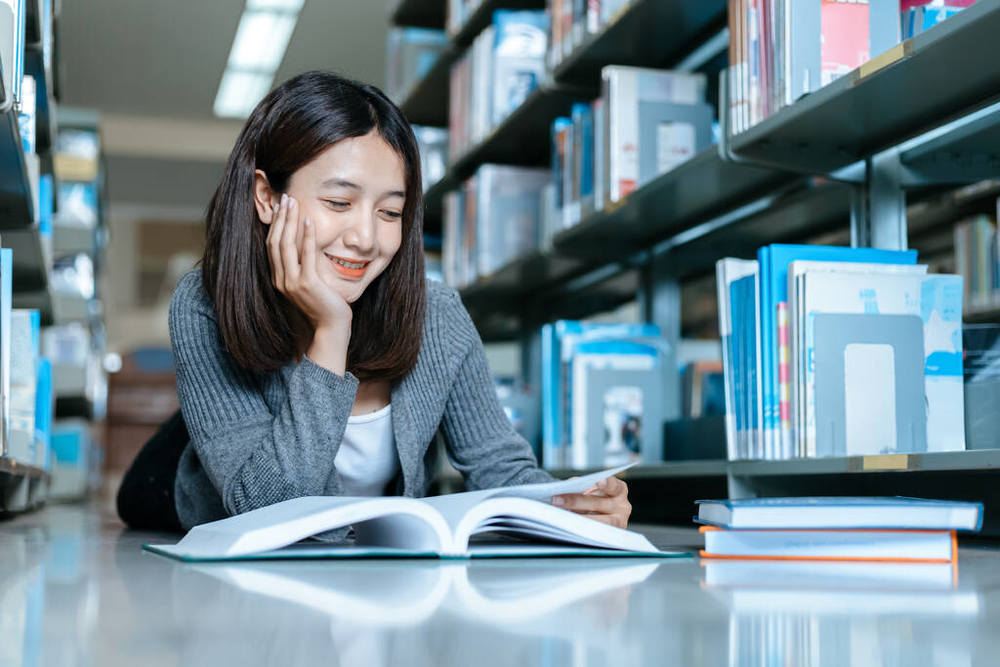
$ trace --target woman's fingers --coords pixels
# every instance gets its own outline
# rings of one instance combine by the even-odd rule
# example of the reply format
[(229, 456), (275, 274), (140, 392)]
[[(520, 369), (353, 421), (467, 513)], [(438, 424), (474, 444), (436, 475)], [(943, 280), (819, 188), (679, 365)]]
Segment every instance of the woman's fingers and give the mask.
[(298, 217), (298, 204), (294, 198), (289, 197), (287, 204), (286, 220), (282, 234), (280, 246), (286, 289), (292, 288), (298, 281), (300, 269), (298, 250), (296, 243), (299, 224)]
[(305, 218), (303, 226), (302, 271), (302, 278), (308, 282), (313, 281), (316, 277), (316, 263), (317, 259), (315, 229), (309, 218)]
[(615, 499), (607, 496), (599, 495), (577, 494), (564, 494), (553, 499), (553, 504), (575, 512), (586, 512), (607, 514), (613, 512), (616, 508)]
[(268, 255), (271, 263), (273, 284), (279, 290), (284, 290), (284, 275), (280, 247), (281, 240), (286, 218), (286, 212), (287, 196), (283, 194), (280, 203), (275, 206), (267, 238)]

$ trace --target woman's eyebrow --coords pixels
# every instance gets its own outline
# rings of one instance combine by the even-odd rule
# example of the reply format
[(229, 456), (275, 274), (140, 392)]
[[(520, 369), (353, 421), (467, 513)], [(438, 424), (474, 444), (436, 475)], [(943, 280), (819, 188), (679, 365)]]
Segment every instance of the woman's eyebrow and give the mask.
[[(324, 181), (320, 185), (321, 188), (341, 187), (350, 189), (359, 190), (363, 189), (359, 184), (340, 178), (333, 177)], [(401, 190), (391, 190), (383, 193), (381, 198), (396, 197), (405, 198), (405, 192)]]

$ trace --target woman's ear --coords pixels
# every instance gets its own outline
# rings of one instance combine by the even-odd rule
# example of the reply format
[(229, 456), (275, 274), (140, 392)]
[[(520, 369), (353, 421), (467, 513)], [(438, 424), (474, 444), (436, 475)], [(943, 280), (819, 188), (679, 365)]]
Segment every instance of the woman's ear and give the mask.
[(273, 191), (265, 174), (262, 170), (257, 169), (254, 173), (254, 204), (257, 210), (258, 216), (264, 224), (271, 224), (275, 215), (274, 206), (278, 204), (278, 197)]

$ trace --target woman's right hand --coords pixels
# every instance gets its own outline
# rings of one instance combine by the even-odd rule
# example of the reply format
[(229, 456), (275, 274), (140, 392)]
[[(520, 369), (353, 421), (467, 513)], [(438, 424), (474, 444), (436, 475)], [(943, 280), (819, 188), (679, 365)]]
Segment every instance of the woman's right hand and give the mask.
[(341, 375), (345, 371), (347, 347), (350, 339), (352, 312), (350, 305), (332, 288), (321, 279), (317, 270), (317, 250), (315, 227), (308, 218), (301, 218), (298, 202), (283, 193), (280, 204), (276, 204), (266, 242), (272, 270), (272, 280), (275, 288), (301, 310), (315, 329), (313, 341), (307, 353), (311, 360)]

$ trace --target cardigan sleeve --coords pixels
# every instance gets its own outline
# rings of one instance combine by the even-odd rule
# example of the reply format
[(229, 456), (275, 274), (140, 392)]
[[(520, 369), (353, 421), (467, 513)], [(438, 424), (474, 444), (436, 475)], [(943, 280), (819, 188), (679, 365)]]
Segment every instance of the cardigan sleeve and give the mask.
[(360, 384), (353, 375), (340, 376), (304, 358), (295, 368), (288, 381), (287, 396), (273, 413), (262, 395), (258, 376), (240, 367), (224, 348), (213, 307), (203, 288), (199, 272), (189, 273), (180, 281), (170, 302), (169, 325), (176, 370), (179, 401), (193, 448), (230, 516), (291, 498), (308, 495), (338, 495), (342, 490), (333, 464)]
[(470, 490), (552, 481), (551, 475), (540, 469), (528, 442), (516, 432), (500, 405), (488, 367), (483, 344), (468, 313), (457, 294), (452, 291), (448, 309), (449, 335), (465, 343), (465, 350), (447, 398), (441, 426), (449, 454), (457, 470), (462, 473)]

